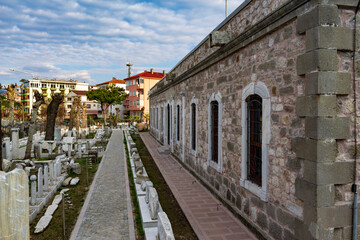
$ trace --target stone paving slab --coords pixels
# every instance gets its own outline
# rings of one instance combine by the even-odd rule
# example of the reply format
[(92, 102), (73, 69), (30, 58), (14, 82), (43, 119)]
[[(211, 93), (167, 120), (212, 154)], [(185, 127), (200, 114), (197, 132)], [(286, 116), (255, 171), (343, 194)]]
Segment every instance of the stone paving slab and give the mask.
[(157, 150), (161, 145), (148, 133), (140, 134), (142, 139), (170, 188), (197, 236), (201, 240), (205, 239), (228, 240), (252, 240), (257, 239), (226, 207), (222, 206), (220, 202), (203, 186), (199, 183), (196, 178), (185, 169), (169, 154), (161, 153)]
[(113, 130), (113, 132), (94, 180), (91, 186), (83, 207), (71, 236), (71, 240), (84, 240), (120, 239), (122, 240), (135, 239), (133, 219), (130, 194), (128, 182), (127, 167), (123, 139), (123, 132), (119, 130)]

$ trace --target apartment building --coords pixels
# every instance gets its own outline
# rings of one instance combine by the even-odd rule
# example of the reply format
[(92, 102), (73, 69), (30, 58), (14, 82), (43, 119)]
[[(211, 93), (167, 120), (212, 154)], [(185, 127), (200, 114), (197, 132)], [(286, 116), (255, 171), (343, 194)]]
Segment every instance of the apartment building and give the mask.
[(145, 71), (139, 74), (130, 77), (125, 79), (126, 83), (126, 90), (128, 90), (129, 94), (124, 103), (125, 108), (128, 112), (130, 116), (141, 116), (141, 110), (144, 106), (144, 114), (149, 114), (149, 106), (148, 93), (151, 88), (159, 81), (164, 77), (165, 73), (158, 72), (154, 72), (151, 68), (150, 71)]
[(67, 80), (45, 79), (36, 78), (32, 79), (22, 79), (20, 82), (24, 83), (21, 89), (21, 103), (25, 106), (25, 110), (27, 113), (31, 113), (32, 107), (35, 100), (35, 92), (37, 91), (47, 98), (51, 98), (52, 95), (58, 92), (65, 96), (67, 96), (72, 90), (88, 91), (89, 84), (84, 82), (82, 83), (75, 80)]

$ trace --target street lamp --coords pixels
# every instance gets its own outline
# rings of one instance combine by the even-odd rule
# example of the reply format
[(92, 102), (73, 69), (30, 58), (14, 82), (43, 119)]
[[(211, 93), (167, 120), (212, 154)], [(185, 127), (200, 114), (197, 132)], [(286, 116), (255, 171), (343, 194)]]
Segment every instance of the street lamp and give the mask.
[(13, 69), (14, 68), (9, 68), (10, 72), (11, 71), (17, 72), (29, 75), (33, 78), (34, 78), (34, 75), (30, 73), (17, 70)]

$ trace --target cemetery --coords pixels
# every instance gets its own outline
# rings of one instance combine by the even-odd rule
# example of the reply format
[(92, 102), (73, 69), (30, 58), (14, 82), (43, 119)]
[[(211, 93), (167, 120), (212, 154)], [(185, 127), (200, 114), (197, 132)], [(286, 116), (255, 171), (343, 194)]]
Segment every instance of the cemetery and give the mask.
[[(38, 238), (36, 235), (44, 231), (51, 221), (56, 210), (60, 208), (59, 203), (66, 201), (67, 209), (72, 209), (73, 204), (69, 193), (76, 192), (71, 188), (77, 185), (81, 179), (85, 194), (89, 186), (89, 176), (92, 179), (96, 171), (96, 166), (98, 163), (98, 157), (102, 156), (104, 149), (103, 139), (110, 136), (110, 129), (106, 127), (94, 130), (95, 134), (92, 139), (86, 139), (85, 136), (89, 129), (84, 129), (80, 134), (74, 129), (70, 131), (63, 128), (56, 128), (54, 132), (54, 140), (45, 140), (44, 133), (36, 132), (33, 136), (31, 151), (31, 158), (24, 159), (25, 146), (27, 145), (27, 138), (19, 139), (19, 129), (15, 128), (11, 128), (11, 139), (6, 137), (1, 145), (2, 151), (2, 168), (0, 184), (0, 204), (1, 208), (0, 239), (27, 239), (29, 236), (29, 223), (31, 227), (31, 235), (33, 239), (49, 239), (48, 235), (42, 238)], [(18, 234), (19, 230), (23, 236), (12, 238), (14, 234)], [(15, 221), (21, 223), (13, 226)], [(4, 212), (3, 209), (9, 209)]]
[[(162, 186), (159, 193), (150, 179), (137, 148), (138, 138), (134, 137), (136, 143), (134, 142), (133, 137), (137, 130), (132, 129), (124, 131), (124, 136), (126, 143), (127, 151), (129, 155), (129, 160), (136, 191), (137, 200), (140, 210), (141, 222), (145, 235), (145, 239), (167, 239), (169, 240), (181, 237), (188, 239), (197, 239), (190, 226), (186, 226), (183, 222), (188, 223), (180, 209), (176, 209), (176, 201), (171, 203), (172, 207), (168, 209), (173, 215), (176, 210), (176, 221), (184, 224), (180, 226), (177, 225), (176, 234), (174, 234), (172, 224), (169, 219), (168, 214), (164, 211), (160, 201), (160, 197), (161, 191), (164, 192), (164, 187)], [(143, 158), (147, 157), (151, 154), (147, 153)], [(158, 179), (154, 175), (153, 177), (158, 183)], [(166, 193), (170, 199), (169, 192)], [(162, 175), (158, 173), (157, 176)]]

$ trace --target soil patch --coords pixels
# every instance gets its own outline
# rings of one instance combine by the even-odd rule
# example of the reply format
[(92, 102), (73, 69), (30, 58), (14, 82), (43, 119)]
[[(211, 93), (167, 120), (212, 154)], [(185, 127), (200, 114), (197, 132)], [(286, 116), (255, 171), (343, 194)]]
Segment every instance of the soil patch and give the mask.
[(164, 211), (168, 216), (171, 223), (175, 238), (176, 239), (192, 240), (198, 239), (190, 224), (186, 218), (183, 212), (158, 168), (147, 149), (140, 136), (138, 135), (131, 135), (136, 145), (140, 156), (147, 173), (148, 173), (149, 177), (157, 191), (161, 205)]

